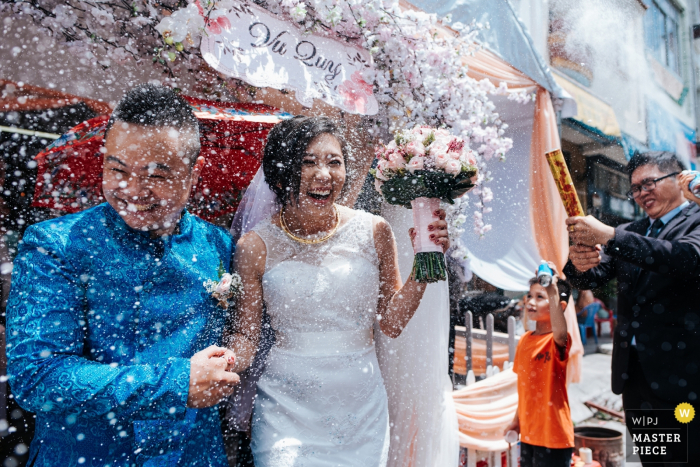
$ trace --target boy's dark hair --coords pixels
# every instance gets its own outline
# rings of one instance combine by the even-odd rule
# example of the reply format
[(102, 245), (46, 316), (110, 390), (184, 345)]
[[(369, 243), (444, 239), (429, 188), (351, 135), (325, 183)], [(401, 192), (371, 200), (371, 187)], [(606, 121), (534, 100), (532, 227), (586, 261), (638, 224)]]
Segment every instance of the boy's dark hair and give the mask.
[[(572, 288), (571, 284), (566, 280), (558, 278), (557, 283), (557, 287), (560, 298), (560, 301), (564, 301), (568, 304), (570, 296), (571, 296)], [(529, 285), (538, 284), (538, 277), (532, 277), (529, 281)]]
[(345, 164), (347, 165), (347, 145), (337, 125), (329, 117), (313, 117), (298, 116), (278, 123), (269, 133), (265, 147), (262, 164), (266, 181), (276, 196), (278, 203), (283, 206), (287, 204), (292, 196), (298, 200), (300, 186), (302, 161), (309, 145), (316, 137), (322, 134), (331, 134), (339, 141)]
[(683, 171), (684, 167), (678, 158), (674, 153), (665, 151), (653, 151), (643, 153), (635, 152), (625, 169), (630, 179), (631, 179), (633, 172), (640, 167), (647, 165), (654, 165), (658, 167), (660, 171), (666, 174)]
[(108, 122), (106, 129), (106, 135), (117, 121), (136, 125), (160, 127), (172, 127), (178, 130), (192, 131), (194, 137), (190, 138), (191, 142), (186, 145), (184, 157), (188, 158), (192, 167), (200, 153), (200, 137), (198, 121), (190, 105), (169, 87), (150, 84), (141, 84), (129, 90), (116, 106)]

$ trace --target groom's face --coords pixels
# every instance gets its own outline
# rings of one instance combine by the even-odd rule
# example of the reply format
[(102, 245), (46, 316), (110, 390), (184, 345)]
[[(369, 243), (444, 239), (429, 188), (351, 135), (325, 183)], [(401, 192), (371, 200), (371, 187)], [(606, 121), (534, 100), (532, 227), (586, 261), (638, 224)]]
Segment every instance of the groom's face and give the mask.
[(105, 152), (103, 166), (103, 192), (106, 200), (122, 217), (131, 228), (150, 232), (154, 236), (168, 235), (174, 231), (191, 192), (199, 177), (199, 167), (189, 160), (187, 150), (193, 137), (198, 137), (192, 131), (166, 127), (144, 126), (116, 121), (107, 134), (105, 141)]

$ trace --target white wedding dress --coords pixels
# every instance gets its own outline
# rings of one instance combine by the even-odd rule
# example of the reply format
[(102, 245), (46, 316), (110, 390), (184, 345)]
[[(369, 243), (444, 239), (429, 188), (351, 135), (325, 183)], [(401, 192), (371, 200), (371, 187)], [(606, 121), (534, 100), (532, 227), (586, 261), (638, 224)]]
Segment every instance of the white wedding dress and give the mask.
[(386, 465), (389, 442), (389, 430), (387, 398), (375, 351), (373, 334), (379, 290), (379, 263), (374, 245), (373, 228), (376, 216), (360, 211), (352, 211), (354, 215), (326, 242), (308, 245), (294, 241), (268, 219), (259, 223), (254, 229), (266, 245), (267, 255), (263, 284), (263, 297), (277, 339), (269, 354), (264, 372), (258, 383), (253, 418), (252, 449), (257, 467), (306, 467), (357, 466), (370, 467)]

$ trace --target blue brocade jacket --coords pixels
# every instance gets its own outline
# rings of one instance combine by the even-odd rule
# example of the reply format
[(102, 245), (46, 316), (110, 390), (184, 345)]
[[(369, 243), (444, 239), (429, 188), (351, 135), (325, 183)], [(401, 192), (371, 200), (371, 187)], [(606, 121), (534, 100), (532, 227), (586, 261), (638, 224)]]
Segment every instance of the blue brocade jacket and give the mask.
[(11, 291), (7, 308), (7, 342), (9, 383), (20, 407), (36, 413), (36, 433), (30, 449), (30, 465), (43, 466), (174, 466), (227, 466), (217, 408), (187, 409), (191, 355), (220, 341), (226, 313), (205, 290), (202, 283), (208, 279), (217, 280), (221, 262), (228, 271), (234, 246), (228, 233), (184, 211), (176, 235), (156, 239), (128, 227), (110, 205), (103, 204), (82, 212), (37, 224), (27, 229), (14, 264)]

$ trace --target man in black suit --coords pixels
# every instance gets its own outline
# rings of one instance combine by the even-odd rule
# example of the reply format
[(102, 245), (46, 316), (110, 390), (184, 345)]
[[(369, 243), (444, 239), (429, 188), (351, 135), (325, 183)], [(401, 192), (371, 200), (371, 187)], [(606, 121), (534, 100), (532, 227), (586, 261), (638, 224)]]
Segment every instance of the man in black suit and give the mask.
[[(624, 409), (675, 409), (680, 402), (688, 402), (697, 408), (700, 391), (700, 256), (700, 208), (685, 199), (677, 178), (683, 167), (674, 154), (666, 152), (635, 154), (627, 166), (632, 188), (628, 194), (649, 217), (613, 228), (590, 216), (568, 218), (567, 223), (572, 245), (564, 273), (574, 286), (585, 289), (596, 288), (615, 278), (618, 282), (618, 322), (614, 334), (612, 365), (612, 391), (622, 395)], [(689, 463), (700, 462), (700, 437), (697, 418), (689, 424)]]

